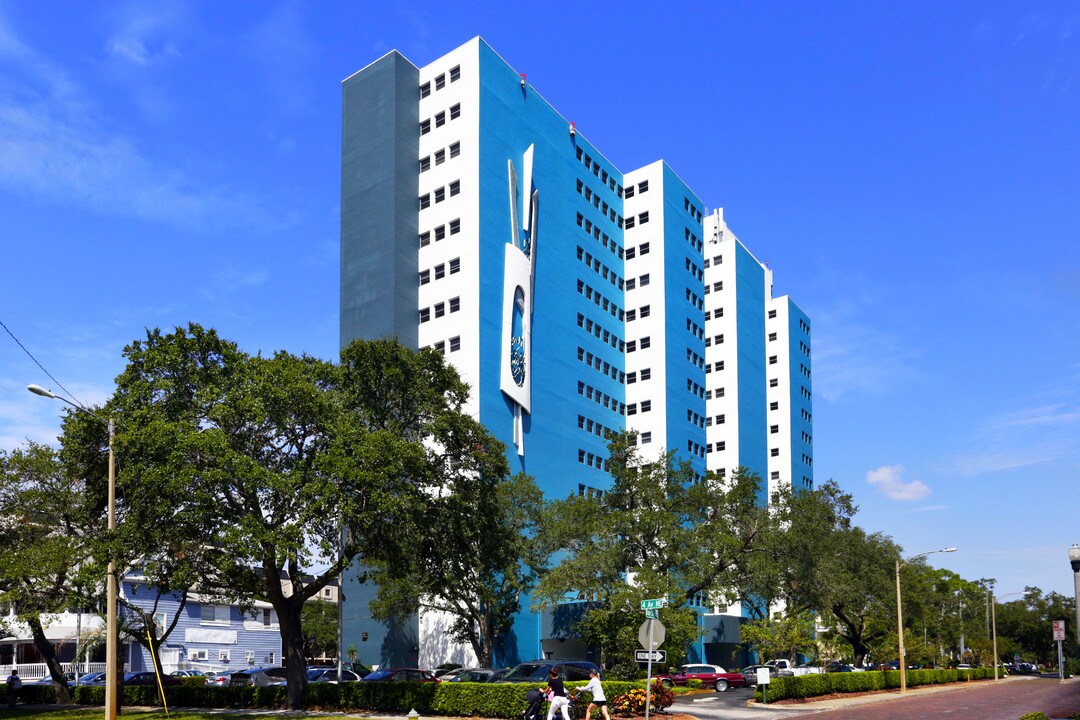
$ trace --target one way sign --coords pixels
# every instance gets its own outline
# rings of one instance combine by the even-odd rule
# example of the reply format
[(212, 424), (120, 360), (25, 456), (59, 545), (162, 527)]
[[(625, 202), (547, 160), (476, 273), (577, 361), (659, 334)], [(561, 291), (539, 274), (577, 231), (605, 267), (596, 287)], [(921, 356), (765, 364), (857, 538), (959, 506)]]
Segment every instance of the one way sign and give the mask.
[(637, 649), (635, 652), (635, 662), (646, 662), (651, 661), (655, 663), (666, 663), (666, 650), (653, 650)]

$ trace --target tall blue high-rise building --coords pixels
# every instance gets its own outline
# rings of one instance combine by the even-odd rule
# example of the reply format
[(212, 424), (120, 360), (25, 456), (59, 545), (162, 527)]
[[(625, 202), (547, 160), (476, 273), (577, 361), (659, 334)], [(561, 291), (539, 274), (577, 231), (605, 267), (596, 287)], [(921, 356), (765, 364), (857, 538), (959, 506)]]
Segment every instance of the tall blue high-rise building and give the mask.
[[(394, 336), (414, 347), (433, 347), (443, 352), (473, 389), (468, 409), (507, 446), (512, 468), (532, 474), (549, 496), (602, 493), (608, 485), (605, 431), (636, 430), (643, 455), (676, 449), (701, 474), (746, 466), (776, 485), (813, 486), (809, 318), (787, 297), (772, 298), (771, 274), (729, 230), (720, 211), (708, 213), (702, 200), (662, 161), (623, 173), (479, 37), (420, 69), (394, 51), (344, 80), (341, 212), (341, 341)], [(428, 612), (401, 626), (388, 627), (371, 622), (366, 605), (372, 590), (345, 581), (345, 636), (364, 662), (434, 666), (449, 659), (468, 662), (470, 650), (446, 645), (440, 616)], [(501, 664), (548, 655), (585, 656), (589, 650), (549, 615), (522, 614), (502, 649)], [(735, 663), (739, 609), (702, 602), (706, 638), (695, 649), (696, 659)]]

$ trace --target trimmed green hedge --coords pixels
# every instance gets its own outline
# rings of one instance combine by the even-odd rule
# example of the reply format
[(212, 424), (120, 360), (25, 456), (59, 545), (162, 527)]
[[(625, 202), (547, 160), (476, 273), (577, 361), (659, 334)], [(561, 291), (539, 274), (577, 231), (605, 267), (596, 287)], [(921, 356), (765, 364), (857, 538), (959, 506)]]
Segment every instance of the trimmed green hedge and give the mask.
[[(55, 686), (51, 684), (45, 685), (40, 685), (36, 684), (23, 684), (22, 688), (18, 691), (18, 697), (20, 702), (30, 704), (52, 704), (56, 702), (55, 690)], [(6, 700), (7, 694), (7, 687), (5, 684), (0, 691), (0, 699)]]
[[(360, 682), (339, 684), (320, 683), (308, 685), (305, 690), (305, 706), (310, 708), (407, 712), (414, 707), (420, 714), (473, 717), (510, 718), (520, 717), (528, 705), (524, 695), (530, 689), (540, 687), (540, 683), (493, 683)], [(239, 708), (265, 707), (278, 708), (286, 706), (286, 688), (282, 686), (268, 687), (216, 687), (181, 685), (166, 687), (166, 696), (170, 707)], [(159, 704), (157, 690), (153, 685), (123, 688), (122, 705), (155, 706)], [(74, 689), (75, 702), (82, 705), (104, 704), (104, 687), (80, 687)], [(605, 695), (610, 698), (636, 688), (644, 688), (644, 682), (606, 681), (603, 685)], [(582, 717), (590, 696), (583, 693), (582, 700), (574, 705), (574, 716)], [(584, 682), (566, 683), (568, 690), (584, 686)]]
[[(767, 700), (771, 702), (791, 698), (808, 698), (837, 693), (869, 692), (900, 687), (900, 671), (869, 671), (867, 672), (827, 673), (773, 678), (768, 687)], [(906, 671), (907, 687), (993, 678), (993, 668), (977, 668), (969, 670), (953, 670), (943, 669)], [(758, 685), (756, 692), (757, 701), (762, 701), (762, 686)]]

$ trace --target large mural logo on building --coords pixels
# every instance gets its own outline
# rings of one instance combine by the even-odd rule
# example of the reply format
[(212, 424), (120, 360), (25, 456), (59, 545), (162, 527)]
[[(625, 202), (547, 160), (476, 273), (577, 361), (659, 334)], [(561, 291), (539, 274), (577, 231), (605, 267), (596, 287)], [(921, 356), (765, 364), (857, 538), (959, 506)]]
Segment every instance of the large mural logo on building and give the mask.
[(520, 180), (513, 159), (508, 159), (508, 181), (511, 230), (504, 252), (502, 358), (500, 378), (500, 389), (513, 403), (514, 443), (519, 456), (524, 456), (523, 413), (531, 413), (531, 330), (538, 228), (539, 192), (533, 188), (532, 179), (534, 146), (530, 145), (522, 157), (522, 173)]

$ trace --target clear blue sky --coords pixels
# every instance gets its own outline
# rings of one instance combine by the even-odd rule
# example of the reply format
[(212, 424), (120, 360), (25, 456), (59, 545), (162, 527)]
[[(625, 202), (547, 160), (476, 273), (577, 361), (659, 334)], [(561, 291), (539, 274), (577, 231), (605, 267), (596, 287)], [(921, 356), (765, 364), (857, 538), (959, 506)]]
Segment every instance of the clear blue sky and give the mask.
[[(0, 318), (81, 402), (101, 402), (122, 367), (121, 348), (150, 328), (199, 321), (253, 352), (283, 349), (334, 359), (337, 348), (340, 80), (395, 47), (421, 65), (479, 34), (624, 171), (664, 157), (710, 206), (722, 206), (735, 233), (775, 270), (777, 293), (789, 293), (814, 319), (815, 476), (835, 479), (856, 496), (863, 527), (888, 533), (913, 553), (954, 544), (961, 552), (934, 559), (969, 578), (995, 577), (1001, 594), (1030, 585), (1072, 594), (1067, 548), (1080, 538), (1080, 258), (1080, 5), (1060, 2), (838, 3), (434, 3), (0, 2), (0, 240), (3, 250)], [(28, 382), (57, 388), (6, 334), (0, 334), (0, 447), (55, 439), (60, 405), (26, 393)]]

